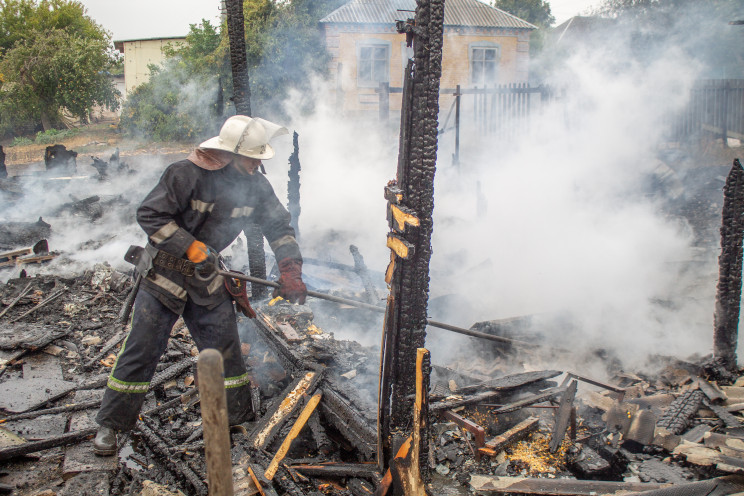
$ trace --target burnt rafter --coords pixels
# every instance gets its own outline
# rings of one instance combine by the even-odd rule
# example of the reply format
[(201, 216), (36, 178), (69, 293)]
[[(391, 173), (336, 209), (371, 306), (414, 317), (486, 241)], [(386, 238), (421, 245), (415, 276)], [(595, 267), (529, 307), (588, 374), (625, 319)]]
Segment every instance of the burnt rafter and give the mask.
[[(378, 455), (381, 468), (386, 469), (401, 445), (412, 433), (411, 413), (414, 406), (417, 349), (424, 348), (427, 322), (426, 318), (431, 250), (433, 199), (433, 182), (436, 165), (439, 85), (441, 74), (444, 4), (443, 0), (418, 0), (414, 22), (403, 25), (407, 39), (413, 39), (414, 59), (409, 61), (405, 75), (401, 121), (397, 176), (386, 188), (385, 195), (389, 203), (388, 214), (391, 230), (386, 244), (391, 248), (391, 261), (386, 274), (386, 281), (390, 287), (384, 328), (378, 418)], [(425, 445), (419, 452), (425, 456)]]

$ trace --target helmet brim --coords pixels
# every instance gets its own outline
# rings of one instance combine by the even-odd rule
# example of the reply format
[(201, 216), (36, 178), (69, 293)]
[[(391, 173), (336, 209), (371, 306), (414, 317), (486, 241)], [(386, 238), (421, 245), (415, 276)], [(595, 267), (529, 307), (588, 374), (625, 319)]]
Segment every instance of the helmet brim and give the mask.
[(198, 146), (202, 148), (212, 149), (226, 151), (238, 155), (261, 160), (270, 159), (275, 156), (275, 151), (269, 144), (263, 145), (258, 149), (250, 149), (246, 150), (238, 148), (237, 152), (234, 148), (227, 146), (218, 135), (203, 142)]

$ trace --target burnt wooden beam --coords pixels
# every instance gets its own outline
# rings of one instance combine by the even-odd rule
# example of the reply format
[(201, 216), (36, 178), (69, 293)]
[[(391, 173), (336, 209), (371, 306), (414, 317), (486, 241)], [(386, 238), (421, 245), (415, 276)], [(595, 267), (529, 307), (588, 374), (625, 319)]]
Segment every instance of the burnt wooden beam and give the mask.
[(377, 434), (375, 430), (360, 413), (355, 409), (338, 393), (330, 386), (333, 382), (325, 381), (326, 385), (322, 388), (323, 398), (320, 407), (324, 419), (332, 425), (368, 459), (374, 457), (376, 452), (376, 442)]
[(523, 494), (553, 496), (593, 496), (599, 494), (607, 495), (654, 490), (672, 485), (665, 484), (633, 482), (591, 481), (568, 479), (552, 479), (490, 476), (482, 475), (472, 475), (470, 482), (471, 488), (479, 494)]
[(4, 461), (37, 452), (57, 447), (78, 443), (89, 438), (95, 434), (97, 427), (93, 427), (87, 429), (71, 432), (57, 436), (38, 441), (34, 441), (8, 447), (0, 448), (0, 461)]
[(724, 187), (724, 198), (722, 212), (721, 241), (721, 254), (719, 258), (719, 277), (716, 297), (714, 319), (713, 354), (721, 363), (725, 369), (731, 372), (737, 371), (737, 363), (738, 325), (739, 321), (742, 279), (742, 249), (744, 238), (744, 171), (737, 157), (733, 163)]
[(545, 400), (552, 398), (565, 392), (567, 388), (566, 386), (558, 386), (537, 394), (531, 395), (523, 399), (503, 406), (493, 411), (492, 414), (500, 414), (512, 412)]
[[(413, 37), (414, 59), (409, 61), (405, 73), (400, 132), (397, 177), (387, 188), (389, 232), (386, 245), (391, 249), (391, 261), (386, 274), (386, 281), (390, 286), (384, 323), (380, 383), (378, 398), (378, 460), (383, 470), (390, 465), (396, 447), (411, 434), (412, 424), (410, 417), (414, 407), (417, 352), (425, 346), (429, 286), (429, 264), (431, 256), (431, 237), (433, 229), (434, 187), (438, 133), (439, 91), (441, 74), (444, 10), (444, 0), (421, 0), (416, 3), (415, 33)], [(428, 467), (425, 463), (421, 470), (428, 473)]]
[(289, 164), (287, 190), (288, 204), (287, 209), (290, 214), (290, 225), (295, 231), (295, 237), (299, 243), (300, 236), (298, 220), (301, 212), (300, 193), (300, 178), (301, 164), (299, 158), (298, 132), (293, 132), (293, 151), (289, 158)]
[(594, 385), (613, 392), (617, 393), (617, 401), (622, 402), (627, 389), (609, 384), (590, 378), (583, 376), (573, 372), (569, 371), (567, 374), (567, 378), (573, 378), (579, 381), (585, 382), (589, 384)]
[(536, 371), (520, 373), (500, 377), (468, 386), (458, 387), (455, 392), (459, 394), (466, 394), (485, 389), (493, 391), (503, 391), (521, 388), (529, 384), (559, 376), (563, 372), (552, 370)]
[(559, 408), (556, 413), (555, 425), (549, 445), (550, 453), (555, 453), (562, 443), (571, 419), (571, 415), (573, 411), (573, 403), (577, 390), (577, 380), (572, 380), (561, 397)]
[(13, 301), (0, 313), (0, 317), (4, 316), (8, 311), (12, 308), (29, 292), (33, 282), (29, 282), (25, 287)]
[(74, 412), (99, 407), (101, 403), (102, 399), (97, 399), (79, 403), (68, 404), (63, 406), (33, 411), (30, 412), (11, 415), (1, 420), (0, 423), (10, 422), (18, 420), (31, 419), (39, 417), (39, 416)]
[(14, 323), (26, 316), (45, 306), (64, 294), (67, 290), (67, 288), (60, 288), (48, 296), (31, 309), (18, 316), (12, 320), (11, 319), (11, 323)]
[(485, 429), (481, 426), (474, 422), (461, 416), (450, 410), (445, 410), (442, 414), (443, 417), (455, 423), (459, 426), (473, 435), (475, 444), (475, 452), (476, 462), (480, 459), (481, 452), (477, 451), (481, 448), (485, 447)]
[(256, 449), (265, 449), (278, 433), (286, 422), (290, 419), (302, 403), (303, 396), (312, 394), (317, 388), (322, 375), (311, 371), (296, 379), (286, 388), (284, 394), (275, 401), (255, 427), (250, 436), (252, 440), (252, 447)]
[(330, 477), (346, 478), (350, 477), (367, 479), (377, 483), (381, 477), (376, 463), (352, 464), (354, 463), (336, 463), (331, 462), (319, 464), (296, 464), (290, 465), (290, 468), (308, 476), (321, 478)]
[(290, 448), (292, 443), (297, 437), (311, 415), (315, 410), (321, 399), (323, 393), (318, 393), (311, 397), (301, 412), (287, 435), (280, 446), (265, 472), (264, 475), (268, 480), (272, 480), (276, 472), (279, 467), (279, 463), (284, 459)]
[(494, 455), (509, 446), (528, 437), (532, 432), (536, 431), (539, 425), (539, 419), (536, 417), (529, 417), (511, 428), (489, 440), (485, 442), (485, 447), (490, 450), (492, 450)]
[[(195, 494), (201, 496), (205, 496), (209, 493), (207, 487), (201, 479), (188, 465), (185, 461), (181, 460), (174, 456), (169, 445), (149, 427), (142, 421), (138, 421), (136, 426), (141, 438), (150, 449), (161, 457), (167, 468), (188, 481), (194, 489)], [(91, 429), (95, 432), (96, 428)]]
[(351, 254), (354, 261), (354, 270), (361, 279), (365, 292), (368, 303), (376, 304), (379, 302), (380, 298), (370, 277), (369, 272), (362, 256), (358, 248), (354, 245), (350, 245), (349, 248)]
[[(677, 496), (681, 494), (696, 495), (723, 496), (740, 493), (744, 490), (744, 477), (741, 475), (729, 475), (727, 476), (681, 484), (677, 483), (672, 486), (643, 492), (642, 496)], [(631, 493), (624, 496), (640, 496), (642, 493)]]

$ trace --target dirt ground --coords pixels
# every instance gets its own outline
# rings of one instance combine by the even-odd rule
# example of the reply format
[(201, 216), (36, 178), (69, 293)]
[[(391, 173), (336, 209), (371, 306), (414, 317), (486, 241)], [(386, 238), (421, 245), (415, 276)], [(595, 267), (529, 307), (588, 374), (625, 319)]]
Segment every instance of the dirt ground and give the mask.
[[(107, 120), (78, 128), (79, 133), (69, 137), (57, 140), (53, 143), (63, 145), (69, 150), (78, 152), (78, 164), (85, 165), (92, 163), (92, 155), (104, 160), (108, 160), (111, 153), (118, 147), (122, 159), (140, 155), (187, 153), (194, 147), (194, 143), (162, 142), (155, 142), (131, 138), (125, 135), (118, 126), (118, 120)], [(0, 140), (0, 142), (6, 155), (6, 164), (9, 175), (17, 175), (21, 171), (38, 164), (43, 167), (45, 148), (51, 144), (35, 144), (12, 146), (12, 139)]]

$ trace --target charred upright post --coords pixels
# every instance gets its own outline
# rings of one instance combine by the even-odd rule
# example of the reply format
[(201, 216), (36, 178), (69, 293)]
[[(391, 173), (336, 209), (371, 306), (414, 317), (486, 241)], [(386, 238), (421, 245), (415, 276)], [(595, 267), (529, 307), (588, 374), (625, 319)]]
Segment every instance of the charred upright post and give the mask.
[(228, 33), (230, 52), (230, 59), (234, 92), (233, 99), (236, 109), (237, 114), (251, 116), (250, 91), (247, 63), (247, 55), (245, 42), (243, 4), (243, 0), (226, 0), (227, 22)]
[[(390, 183), (386, 189), (388, 203), (388, 218), (391, 228), (387, 242), (391, 250), (391, 262), (386, 273), (386, 280), (390, 287), (383, 335), (378, 420), (378, 456), (381, 467), (386, 468), (404, 440), (411, 435), (411, 414), (414, 405), (417, 350), (425, 345), (433, 204), (433, 182), (436, 164), (439, 84), (441, 72), (444, 6), (443, 0), (418, 0), (414, 23), (399, 23), (399, 29), (414, 46), (414, 60), (408, 63), (404, 84), (397, 180)], [(426, 459), (426, 445), (417, 451)], [(422, 473), (427, 472), (426, 464), (422, 462)]]
[[(226, 0), (227, 22), (230, 52), (230, 59), (234, 90), (233, 99), (237, 114), (251, 116), (250, 88), (247, 65), (247, 60), (244, 29), (243, 0)], [(247, 240), (247, 250), (249, 258), (249, 267), (251, 276), (266, 279), (266, 268), (263, 235), (259, 226), (254, 222), (248, 221), (243, 231)], [(253, 298), (259, 298), (265, 295), (267, 289), (258, 285), (252, 285), (251, 290)]]
[(301, 212), (300, 201), (300, 177), (299, 175), (301, 168), (299, 157), (298, 135), (295, 131), (293, 134), (293, 153), (289, 156), (288, 187), (288, 210), (291, 216), (290, 225), (295, 229), (295, 237), (299, 242), (299, 229), (298, 220)]
[(734, 371), (738, 368), (736, 351), (738, 339), (738, 329), (742, 280), (742, 245), (744, 234), (744, 169), (736, 158), (724, 186), (724, 202), (722, 212), (721, 243), (721, 254), (719, 258), (719, 282), (718, 280), (714, 322), (714, 355), (728, 371)]

